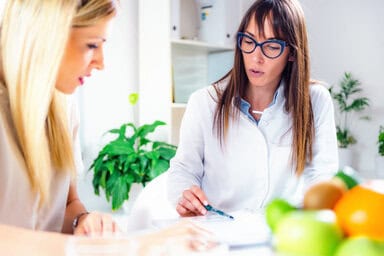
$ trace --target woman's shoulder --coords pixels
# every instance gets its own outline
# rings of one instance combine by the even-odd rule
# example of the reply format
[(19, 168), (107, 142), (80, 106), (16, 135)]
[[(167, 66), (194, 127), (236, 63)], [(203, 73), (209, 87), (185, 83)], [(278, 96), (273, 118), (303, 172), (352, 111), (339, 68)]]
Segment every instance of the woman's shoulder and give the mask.
[(201, 103), (205, 102), (210, 103), (216, 103), (220, 97), (220, 96), (226, 87), (227, 83), (225, 82), (218, 82), (199, 89), (192, 93), (189, 99), (189, 101), (197, 101)]
[(319, 82), (321, 83), (317, 82), (312, 84), (311, 84), (310, 88), (311, 102), (313, 111), (315, 116), (321, 115), (321, 113), (332, 113), (331, 115), (333, 116), (333, 101), (326, 83)]
[(329, 91), (328, 86), (326, 83), (318, 81), (312, 81), (310, 85), (310, 90), (311, 100), (314, 101), (326, 101), (331, 100), (331, 96)]
[(201, 112), (202, 109), (206, 109), (213, 105), (215, 101), (214, 101), (216, 93), (212, 85), (211, 85), (204, 87), (197, 90), (193, 92), (190, 96), (188, 100), (187, 107), (190, 110)]

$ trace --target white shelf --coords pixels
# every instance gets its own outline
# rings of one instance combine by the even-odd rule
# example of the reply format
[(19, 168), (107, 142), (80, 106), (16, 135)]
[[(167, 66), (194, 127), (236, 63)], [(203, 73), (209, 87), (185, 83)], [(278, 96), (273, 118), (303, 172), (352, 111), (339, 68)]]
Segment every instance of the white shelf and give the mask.
[(183, 109), (187, 107), (185, 106), (188, 104), (184, 103), (177, 103), (173, 102), (171, 106), (173, 108)]
[(175, 145), (178, 145), (179, 141), (179, 130), (184, 113), (185, 112), (186, 104), (182, 103), (172, 103), (171, 110), (171, 140), (170, 142)]
[(176, 39), (171, 39), (172, 47), (182, 48), (186, 48), (197, 51), (202, 51), (211, 53), (215, 52), (219, 52), (232, 51), (235, 49), (232, 47), (223, 45), (211, 44), (213, 43), (208, 43), (196, 40)]

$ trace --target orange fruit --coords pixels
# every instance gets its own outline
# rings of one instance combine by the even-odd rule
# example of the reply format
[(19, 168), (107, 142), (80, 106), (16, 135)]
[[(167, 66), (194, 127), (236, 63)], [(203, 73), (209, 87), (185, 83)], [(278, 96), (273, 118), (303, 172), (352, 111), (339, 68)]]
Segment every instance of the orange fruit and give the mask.
[(380, 240), (384, 240), (384, 221), (383, 217), (384, 209), (384, 180), (370, 180), (372, 181), (356, 186), (344, 194), (344, 196), (336, 203), (334, 210), (337, 216), (338, 221), (346, 235), (351, 236), (368, 236), (368, 237)]

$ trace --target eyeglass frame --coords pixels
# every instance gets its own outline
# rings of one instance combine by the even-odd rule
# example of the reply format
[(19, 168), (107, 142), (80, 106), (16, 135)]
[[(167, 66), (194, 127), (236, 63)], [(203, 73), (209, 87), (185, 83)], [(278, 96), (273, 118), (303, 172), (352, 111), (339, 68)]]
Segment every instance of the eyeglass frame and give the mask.
[[(271, 39), (258, 43), (254, 38), (247, 34), (242, 32), (238, 32), (237, 35), (237, 45), (241, 52), (243, 52), (249, 54), (255, 51), (258, 46), (260, 46), (261, 51), (265, 57), (269, 58), (270, 59), (274, 59), (280, 57), (283, 52), (288, 45), (289, 44), (285, 41), (277, 39)], [(263, 49), (263, 45), (267, 43), (276, 43), (280, 45), (281, 46), (281, 50), (279, 54), (278, 55), (274, 57), (270, 57), (266, 55)], [(251, 40), (255, 45), (255, 47), (251, 50), (253, 51), (244, 51), (241, 46), (241, 39), (245, 37)]]

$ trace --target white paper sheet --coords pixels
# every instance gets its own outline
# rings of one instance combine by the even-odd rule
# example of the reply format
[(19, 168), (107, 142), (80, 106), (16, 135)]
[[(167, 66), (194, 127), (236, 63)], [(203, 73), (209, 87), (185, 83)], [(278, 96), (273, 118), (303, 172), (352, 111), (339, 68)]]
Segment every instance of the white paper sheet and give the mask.
[[(237, 247), (262, 244), (268, 244), (271, 239), (271, 233), (265, 221), (265, 217), (262, 212), (242, 211), (228, 213), (233, 216), (234, 220), (214, 214), (208, 214), (204, 216), (184, 218), (193, 222), (205, 228), (213, 233), (219, 241), (231, 247)], [(180, 219), (166, 220), (157, 220), (153, 221), (154, 227), (162, 228), (181, 220)]]

